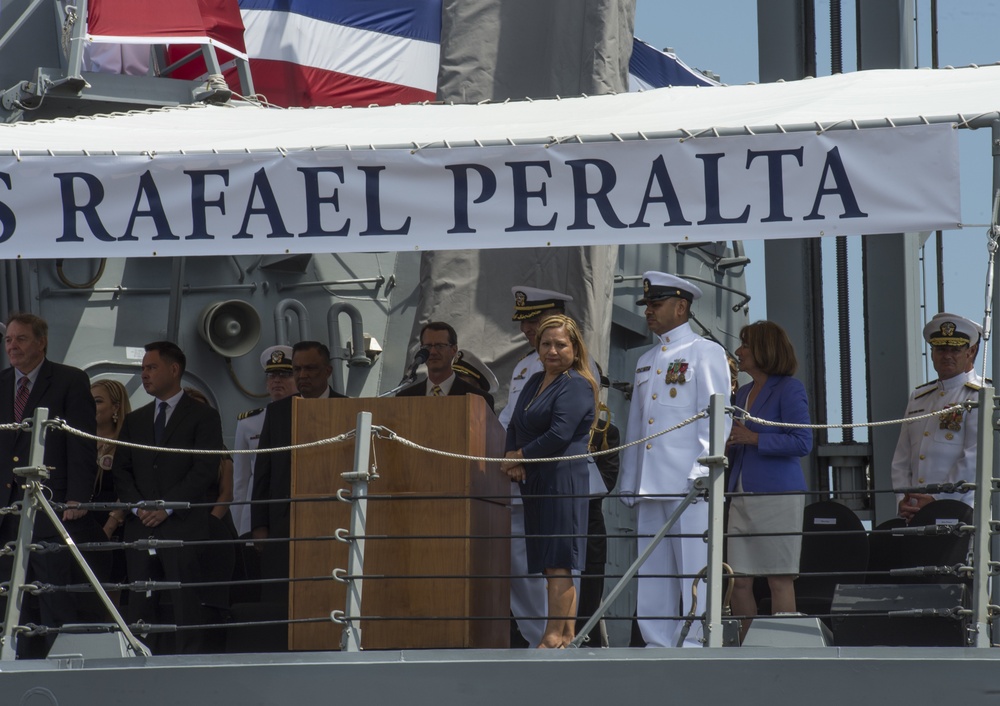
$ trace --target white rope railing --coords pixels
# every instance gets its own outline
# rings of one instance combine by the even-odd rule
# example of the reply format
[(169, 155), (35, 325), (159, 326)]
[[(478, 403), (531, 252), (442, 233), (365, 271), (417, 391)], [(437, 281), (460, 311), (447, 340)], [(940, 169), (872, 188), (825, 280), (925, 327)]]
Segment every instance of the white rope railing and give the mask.
[(900, 425), (905, 423), (939, 417), (947, 412), (959, 409), (970, 411), (978, 407), (978, 403), (972, 399), (947, 406), (939, 410), (920, 415), (897, 419), (873, 422), (864, 422), (845, 424), (811, 424), (778, 422), (755, 417), (745, 410), (735, 406), (726, 409), (733, 413), (734, 419), (741, 421), (749, 421), (766, 426), (789, 428), (816, 429), (840, 429), (870, 427), (875, 428), (885, 426)]
[(355, 430), (351, 430), (335, 436), (305, 443), (262, 449), (247, 449), (241, 450), (219, 449), (191, 449), (164, 447), (156, 446), (105, 438), (74, 428), (60, 418), (54, 418), (45, 423), (53, 427), (83, 438), (113, 445), (117, 447), (125, 447), (135, 449), (169, 453), (201, 455), (238, 455), (285, 452), (315, 448), (340, 443), (354, 438)]
[[(519, 463), (546, 463), (593, 458), (616, 453), (623, 449), (640, 444), (681, 428), (708, 416), (707, 409), (700, 413), (684, 420), (678, 424), (660, 431), (654, 434), (606, 450), (566, 456), (527, 459), (517, 459)], [(393, 441), (413, 449), (448, 458), (482, 462), (503, 462), (511, 460), (506, 458), (483, 457), (443, 451), (424, 446), (400, 436), (386, 427), (372, 425), (376, 437)]]
[[(272, 448), (235, 450), (221, 449), (181, 449), (155, 446), (104, 438), (75, 428), (58, 417), (45, 422), (54, 427), (83, 438), (123, 447), (160, 452), (205, 455), (220, 455), (276, 453), (318, 448), (348, 441), (356, 437), (353, 429), (335, 436), (313, 441)], [(937, 417), (956, 409), (973, 410), (979, 405), (975, 400), (969, 400), (947, 406), (940, 410), (910, 417), (880, 421), (845, 424), (810, 424), (778, 422), (753, 416), (746, 410), (737, 406), (727, 407), (726, 411), (737, 421), (758, 423), (764, 426), (821, 430), (892, 426)], [(592, 458), (613, 454), (678, 430), (708, 416), (708, 408), (674, 425), (647, 436), (605, 450), (567, 456), (526, 459), (518, 459), (521, 464), (545, 463)], [(502, 457), (479, 456), (450, 452), (425, 446), (401, 436), (385, 426), (373, 425), (373, 434), (376, 438), (391, 441), (415, 450), (446, 458), (489, 463), (500, 463), (510, 460)], [(0, 424), (0, 430), (15, 430), (24, 429), (26, 424)]]

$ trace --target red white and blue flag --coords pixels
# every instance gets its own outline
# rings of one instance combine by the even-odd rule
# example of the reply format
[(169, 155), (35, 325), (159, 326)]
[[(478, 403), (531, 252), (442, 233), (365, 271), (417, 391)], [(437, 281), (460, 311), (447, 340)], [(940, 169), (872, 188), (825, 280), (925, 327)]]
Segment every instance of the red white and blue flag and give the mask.
[(719, 86), (718, 82), (689, 67), (673, 53), (661, 51), (637, 38), (633, 38), (633, 48), (629, 65), (629, 90), (633, 92), (671, 86)]
[[(90, 0), (89, 33), (104, 41), (177, 44), (174, 40), (203, 36), (220, 51), (220, 62), (224, 67), (233, 56), (248, 58), (255, 93), (279, 106), (360, 106), (418, 102), (435, 99), (440, 59), (442, 0), (237, 0), (199, 0), (179, 0), (166, 4), (153, 0)], [(629, 90), (688, 85), (718, 85), (670, 53), (662, 52), (635, 38), (629, 66)], [(199, 59), (171, 74), (178, 78), (196, 78), (206, 67)], [(173, 61), (185, 55), (192, 47), (172, 46), (168, 54)], [(235, 91), (240, 89), (232, 69), (226, 72)]]
[(364, 106), (374, 104), (410, 103), (435, 99), (439, 63), (441, 26), (441, 0), (238, 0), (245, 28), (245, 39), (255, 91), (271, 103), (284, 106)]

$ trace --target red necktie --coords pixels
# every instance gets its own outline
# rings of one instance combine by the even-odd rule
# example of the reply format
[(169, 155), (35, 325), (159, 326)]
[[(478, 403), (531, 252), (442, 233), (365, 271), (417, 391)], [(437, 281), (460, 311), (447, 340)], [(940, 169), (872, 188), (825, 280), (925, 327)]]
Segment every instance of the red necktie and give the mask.
[(19, 381), (19, 385), (14, 402), (14, 419), (19, 424), (22, 420), (29, 394), (28, 380), (27, 376), (22, 376)]

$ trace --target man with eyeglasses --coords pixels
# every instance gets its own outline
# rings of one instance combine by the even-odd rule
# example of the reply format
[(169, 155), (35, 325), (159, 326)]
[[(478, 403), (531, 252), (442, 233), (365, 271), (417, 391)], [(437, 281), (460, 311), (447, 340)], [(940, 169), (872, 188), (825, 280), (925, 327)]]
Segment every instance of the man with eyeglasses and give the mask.
[[(978, 425), (978, 411), (957, 408), (939, 415), (902, 424), (891, 467), (893, 487), (897, 492), (899, 515), (909, 522), (918, 511), (937, 499), (952, 498), (973, 505), (974, 494), (971, 490), (964, 493), (934, 493), (906, 492), (911, 488), (920, 488), (927, 485), (975, 481)], [(976, 400), (984, 381), (973, 369), (982, 334), (982, 327), (967, 318), (949, 313), (939, 313), (923, 328), (923, 336), (931, 348), (931, 357), (938, 379), (916, 388), (910, 396), (904, 417), (915, 417), (942, 410), (953, 405)]]
[[(332, 371), (329, 348), (318, 341), (301, 341), (292, 347), (291, 370), (297, 393), (271, 403), (266, 407), (258, 449), (288, 447), (292, 442), (292, 400), (298, 396), (311, 399), (346, 397), (331, 388), (328, 381)], [(252, 495), (255, 504), (250, 507), (253, 540), (290, 538), (290, 502), (258, 502), (290, 499), (291, 477), (291, 451), (258, 454), (255, 462)], [(260, 542), (262, 578), (289, 578), (289, 544), (285, 542)], [(284, 581), (262, 585), (261, 595), (264, 602), (282, 605), (287, 616), (288, 586)]]
[(427, 380), (419, 381), (399, 391), (396, 396), (455, 396), (474, 394), (485, 398), (491, 410), (495, 407), (493, 397), (478, 386), (469, 383), (456, 376), (452, 365), (458, 351), (457, 334), (452, 326), (443, 322), (430, 322), (423, 327), (420, 334), (420, 345), (427, 350), (429, 354), (425, 364), (427, 373)]
[[(259, 358), (265, 375), (266, 390), (271, 402), (283, 399), (297, 392), (292, 369), (292, 347), (285, 345), (276, 345), (265, 349)], [(265, 407), (241, 413), (238, 418), (235, 434), (235, 450), (250, 450), (258, 448), (263, 425)], [(248, 502), (252, 499), (253, 477), (256, 456), (251, 454), (235, 454), (234, 459), (234, 503)], [(251, 528), (250, 504), (233, 504), (231, 511), (238, 535), (242, 536), (250, 534)]]

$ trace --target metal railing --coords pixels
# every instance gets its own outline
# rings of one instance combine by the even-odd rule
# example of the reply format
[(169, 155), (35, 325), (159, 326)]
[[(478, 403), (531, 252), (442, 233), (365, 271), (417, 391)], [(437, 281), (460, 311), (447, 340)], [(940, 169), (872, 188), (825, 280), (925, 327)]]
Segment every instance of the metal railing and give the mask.
[[(126, 624), (107, 591), (153, 591), (177, 589), (173, 582), (130, 581), (126, 583), (102, 583), (88, 565), (81, 551), (167, 548), (178, 545), (166, 539), (126, 543), (111, 542), (75, 545), (45, 494), (44, 482), (48, 473), (42, 462), (44, 431), (55, 426), (85, 436), (57, 420), (47, 420), (47, 409), (38, 409), (34, 418), (21, 426), (32, 430), (33, 443), (29, 465), (14, 471), (22, 478), (25, 492), (20, 508), (5, 509), (21, 515), (17, 545), (13, 548), (14, 566), (8, 589), (0, 658), (7, 661), (15, 657), (15, 636), (87, 630), (82, 627), (20, 625), (20, 613), (27, 593), (94, 591), (115, 624), (107, 629), (122, 632), (132, 655), (149, 655), (147, 648), (134, 636), (136, 632), (149, 633), (172, 630), (223, 629), (261, 624), (230, 622), (198, 626)], [(333, 609), (329, 615), (263, 622), (275, 625), (332, 621), (342, 627), (341, 650), (356, 651), (363, 647), (361, 622), (385, 620), (508, 620), (510, 616), (377, 616), (363, 614), (363, 583), (399, 579), (437, 581), (462, 577), (429, 574), (365, 575), (365, 542), (424, 539), (470, 539), (475, 537), (420, 535), (368, 537), (365, 530), (369, 503), (434, 498), (418, 495), (403, 499), (369, 494), (369, 483), (379, 478), (370, 456), (370, 444), (356, 443), (353, 469), (340, 475), (352, 488), (324, 498), (284, 499), (257, 502), (350, 502), (350, 527), (336, 530), (328, 536), (263, 540), (262, 544), (286, 542), (346, 542), (349, 546), (347, 568), (285, 579), (246, 579), (236, 584), (259, 585), (278, 582), (339, 581), (347, 586), (344, 610)], [(727, 407), (722, 395), (715, 395), (707, 412), (710, 422), (710, 453), (699, 461), (710, 469), (707, 476), (698, 480), (642, 554), (621, 575), (605, 574), (602, 578), (615, 580), (598, 609), (579, 629), (572, 646), (579, 647), (595, 627), (638, 574), (640, 567), (663, 537), (669, 536), (677, 519), (689, 504), (702, 497), (709, 502), (708, 553), (705, 607), (694, 619), (703, 621), (706, 647), (722, 646), (724, 619), (734, 620), (746, 616), (724, 616), (723, 576), (725, 437), (725, 415), (746, 413)], [(999, 482), (991, 477), (993, 423), (979, 425), (977, 478), (957, 490), (983, 490), (975, 505), (974, 523), (920, 528), (907, 527), (884, 531), (896, 535), (936, 535), (961, 532), (972, 536), (971, 560), (958, 565), (891, 569), (887, 574), (890, 579), (932, 574), (971, 579), (972, 608), (954, 607), (950, 615), (969, 620), (967, 645), (990, 647), (990, 622), (1000, 609), (989, 601), (988, 580), (998, 565), (989, 557), (989, 540), (994, 528), (989, 497)], [(28, 558), (32, 551), (69, 551), (86, 576), (88, 584), (60, 586), (27, 583)], [(359, 413), (356, 429), (309, 446), (345, 441), (378, 438), (425, 452), (489, 462), (499, 460), (457, 455), (426, 448), (373, 423), (370, 413)], [(30, 542), (36, 513), (41, 512), (55, 525), (64, 545), (50, 546)], [(983, 388), (977, 405), (982, 419), (992, 420), (995, 401), (992, 388)], [(231, 545), (235, 548), (247, 545), (246, 538), (188, 541), (191, 546)], [(86, 509), (134, 508), (138, 505), (104, 503), (80, 506)], [(666, 620), (693, 620), (689, 615), (642, 616)], [(635, 534), (609, 535), (610, 540), (634, 541)], [(511, 575), (463, 577), (481, 580), (517, 578)], [(141, 507), (164, 507), (165, 503), (153, 501)], [(199, 587), (233, 583), (205, 581)], [(934, 486), (921, 491), (956, 490)], [(859, 574), (859, 583), (872, 572), (866, 571)], [(868, 531), (871, 536), (884, 532), (877, 529)], [(630, 615), (613, 619), (630, 620)], [(192, 503), (176, 507), (197, 507)], [(456, 500), (449, 495), (443, 502)], [(676, 578), (695, 578), (678, 574)]]

